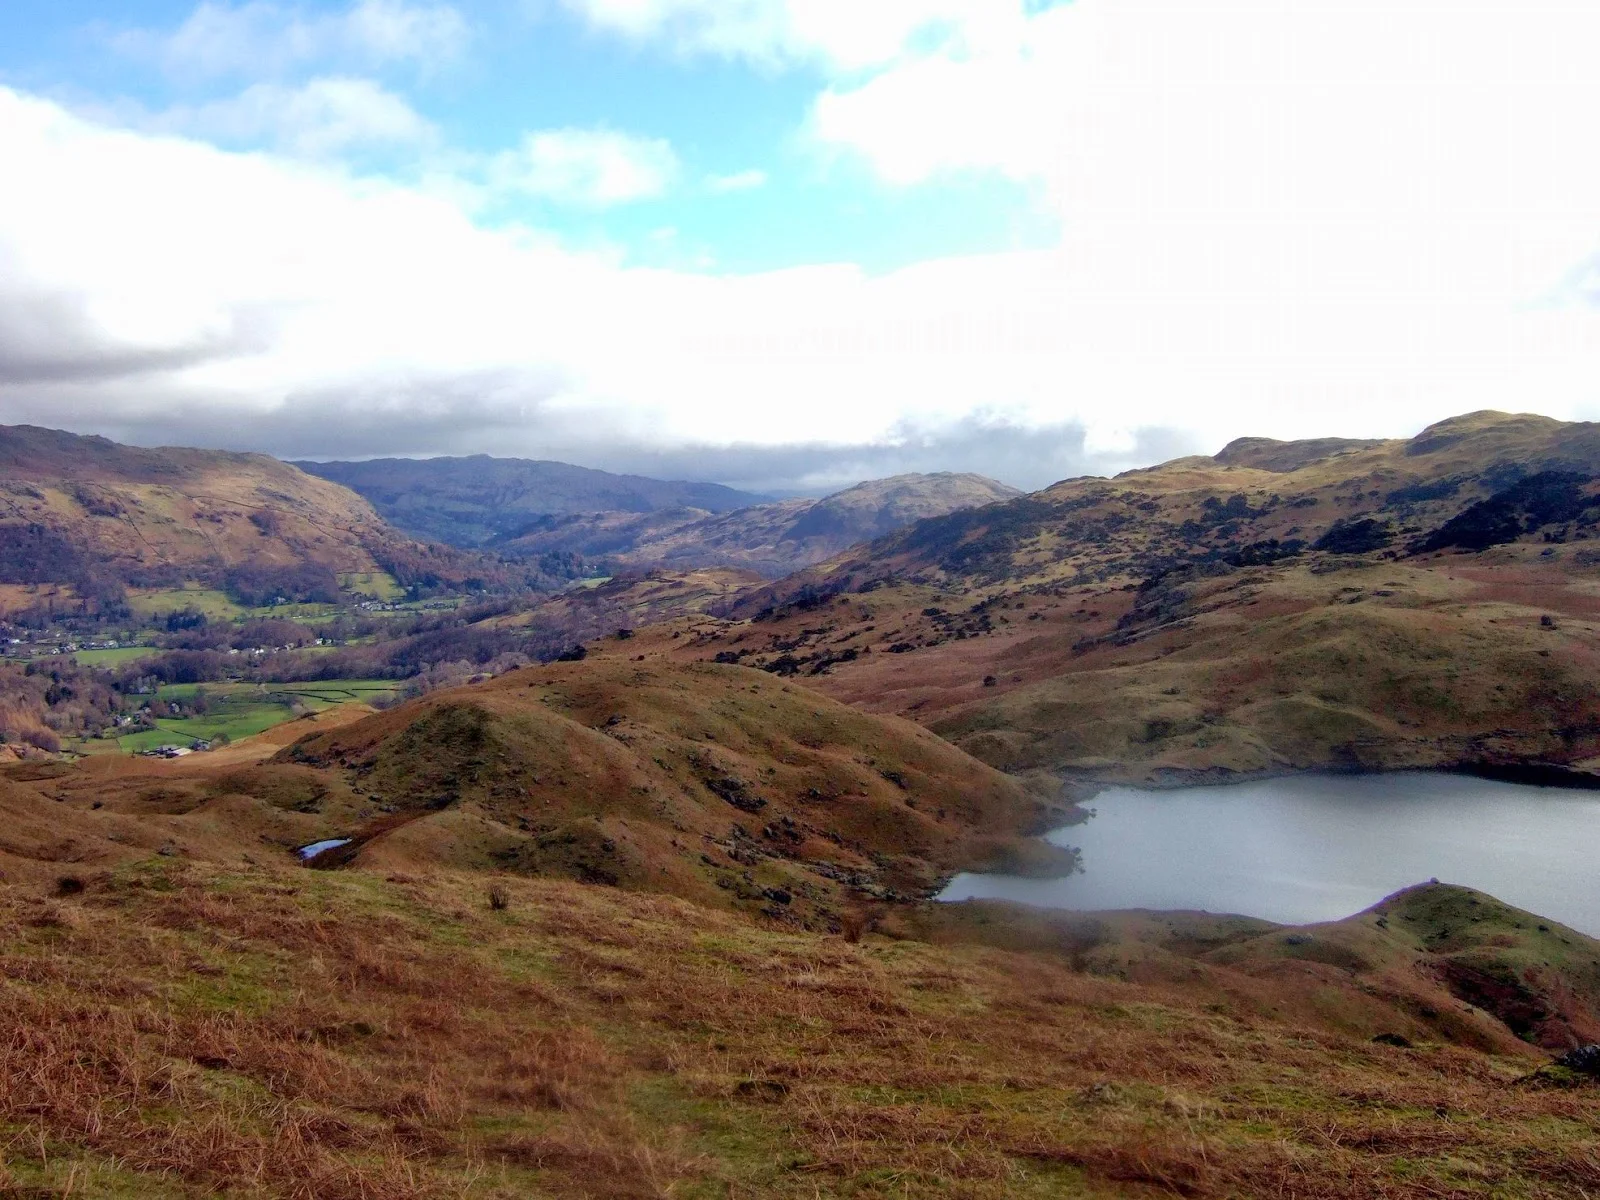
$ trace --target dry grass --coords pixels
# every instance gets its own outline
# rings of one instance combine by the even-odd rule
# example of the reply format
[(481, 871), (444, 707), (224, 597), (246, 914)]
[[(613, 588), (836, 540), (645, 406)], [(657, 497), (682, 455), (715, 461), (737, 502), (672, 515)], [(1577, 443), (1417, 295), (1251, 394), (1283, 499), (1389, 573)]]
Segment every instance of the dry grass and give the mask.
[(797, 932), (677, 900), (562, 882), (505, 880), (506, 910), (486, 907), (483, 877), (254, 870), (242, 874), (154, 859), (129, 866), (65, 900), (0, 889), (0, 1143), (5, 1147), (0, 1193), (347, 1197), (456, 1196), (698, 1197), (1179, 1195), (1200, 1196), (1577, 1196), (1600, 1185), (1596, 1092), (1522, 1086), (1530, 1062), (1436, 1044), (1401, 1051), (1337, 1033), (1304, 1005), (1272, 1016), (1270, 993), (1293, 983), (1239, 978), (1241, 1001), (1180, 983), (1130, 984), (1073, 971), (1063, 955), (897, 940), (852, 927), (856, 940)]
[[(1165, 782), (1184, 777), (1362, 766), (1380, 768), (1536, 762), (1599, 767), (1600, 590), (1593, 527), (1552, 525), (1479, 553), (1410, 554), (1415, 540), (1505, 484), (1504, 467), (1590, 469), (1600, 427), (1481, 412), (1440, 424), (1412, 443), (1244, 445), (1218, 459), (1188, 458), (1110, 479), (1080, 477), (1013, 503), (926, 522), (739, 598), (726, 622), (705, 618), (637, 632), (626, 653), (679, 660), (735, 655), (745, 664), (797, 670), (827, 694), (870, 711), (909, 716), (1005, 771), (1065, 770), (1102, 781)], [(1393, 544), (1361, 555), (1315, 551), (1315, 543), (1337, 525), (1367, 519), (1387, 528)], [(1277, 542), (1314, 548), (1267, 564), (1256, 552)], [(1236, 514), (1221, 521), (1224, 499)]]

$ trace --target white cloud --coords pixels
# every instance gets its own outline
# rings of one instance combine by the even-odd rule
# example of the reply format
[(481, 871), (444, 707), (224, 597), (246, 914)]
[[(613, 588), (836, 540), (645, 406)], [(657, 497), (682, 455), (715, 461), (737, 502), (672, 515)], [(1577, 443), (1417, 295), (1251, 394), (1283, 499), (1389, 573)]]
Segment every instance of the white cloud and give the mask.
[(765, 187), (769, 181), (767, 173), (759, 169), (749, 169), (729, 174), (711, 176), (707, 181), (707, 187), (711, 192), (719, 194), (756, 190)]
[(319, 78), (297, 87), (271, 83), (254, 84), (235, 97), (194, 106), (179, 106), (142, 123), (193, 135), (223, 144), (265, 146), (295, 157), (322, 159), (370, 148), (424, 148), (437, 144), (438, 130), (400, 97), (370, 80), (351, 78)]
[(270, 0), (246, 0), (238, 5), (224, 0), (204, 0), (178, 28), (166, 34), (142, 29), (126, 30), (114, 36), (113, 44), (131, 56), (154, 61), (172, 74), (185, 77), (270, 76), (306, 66), (332, 62), (364, 65), (406, 64), (430, 71), (458, 59), (470, 40), (470, 25), (456, 8), (443, 3), (409, 3), (405, 0), (357, 0), (348, 9), (316, 12)]
[(679, 54), (703, 54), (775, 65), (814, 60), (848, 70), (888, 62), (922, 41), (961, 43), (1007, 17), (1008, 4), (994, 0), (560, 0), (594, 27), (638, 41), (660, 42)]
[[(626, 439), (658, 446), (868, 442), (971, 422), (1086, 430), (1087, 445), (1136, 456), (1155, 443), (1139, 430), (1187, 431), (1211, 448), (1234, 436), (1399, 435), (1453, 413), (1486, 406), (1600, 417), (1600, 315), (1590, 277), (1600, 236), (1600, 162), (1590, 152), (1592, 7), (1526, 0), (1509, 22), (1473, 0), (1308, 1), (1194, 6), (1145, 0), (1080, 0), (950, 53), (920, 53), (828, 94), (815, 115), (819, 135), (906, 183), (976, 169), (1036, 182), (1063, 216), (1063, 243), (1053, 250), (937, 260), (879, 276), (842, 264), (736, 277), (626, 267), (569, 251), (530, 229), (485, 230), (443, 195), (180, 140), (105, 129), (44, 101), (0, 90), (0, 156), (14, 185), (0, 189), (0, 410), (12, 418), (142, 429), (185, 412), (198, 428), (301, 429), (302, 446), (324, 426), (347, 453), (363, 419), (423, 431), (440, 448), (519, 453)], [(568, 131), (506, 159), (500, 184), (590, 204), (659, 193), (678, 169), (667, 148), (639, 156), (621, 134), (600, 154), (592, 133)], [(41, 350), (6, 360), (17, 330)]]
[(516, 193), (582, 207), (604, 207), (660, 197), (670, 189), (681, 171), (672, 146), (664, 140), (639, 137), (609, 130), (561, 129), (529, 133), (518, 149), (498, 154), (489, 165), (488, 178), (490, 189), (502, 193)]
[(1485, 0), (1395, 0), (1391, 3), (1259, 0), (1081, 0), (1031, 17), (977, 53), (910, 57), (860, 84), (829, 88), (816, 103), (813, 127), (822, 142), (860, 154), (890, 183), (911, 185), (959, 171), (987, 171), (1044, 185), (1067, 228), (1069, 248), (1104, 288), (1177, 298), (1196, 294), (1440, 298), (1526, 294), (1590, 249), (1600, 228), (1600, 160), (1580, 152), (1599, 93), (1587, 51), (1600, 37), (1600, 9), (1568, 0), (1526, 0), (1511, 19), (1504, 4)]

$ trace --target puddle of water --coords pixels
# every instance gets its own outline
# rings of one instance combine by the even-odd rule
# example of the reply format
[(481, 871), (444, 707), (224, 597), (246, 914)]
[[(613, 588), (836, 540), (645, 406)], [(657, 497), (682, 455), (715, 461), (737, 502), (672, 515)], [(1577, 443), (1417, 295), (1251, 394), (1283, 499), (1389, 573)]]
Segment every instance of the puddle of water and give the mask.
[(327, 850), (349, 844), (352, 839), (331, 839), (313, 843), (299, 849), (297, 853), (302, 860), (309, 860)]

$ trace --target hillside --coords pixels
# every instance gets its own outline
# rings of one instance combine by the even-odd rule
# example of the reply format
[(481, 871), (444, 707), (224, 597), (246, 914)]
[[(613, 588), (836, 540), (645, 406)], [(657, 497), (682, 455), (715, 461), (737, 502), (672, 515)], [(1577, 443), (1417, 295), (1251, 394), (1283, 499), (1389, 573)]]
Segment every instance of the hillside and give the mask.
[(694, 509), (698, 515), (724, 512), (761, 502), (764, 497), (709, 483), (672, 482), (589, 469), (558, 462), (477, 456), (418, 459), (378, 459), (359, 462), (295, 462), (305, 472), (337, 483), (362, 495), (386, 520), (418, 537), (464, 547), (480, 547), (497, 540), (513, 538), (547, 515), (608, 513), (644, 515), (663, 510)]
[(286, 799), (282, 809), (260, 806), (238, 834), (287, 848), (326, 838), (352, 839), (340, 858), (395, 867), (408, 861), (606, 881), (752, 908), (806, 925), (827, 927), (846, 894), (924, 894), (958, 870), (973, 869), (1065, 870), (1074, 860), (1033, 836), (1070, 818), (1058, 785), (1018, 780), (979, 763), (913, 723), (859, 712), (799, 686), (742, 668), (713, 665), (670, 667), (590, 660), (526, 668), (478, 684), (435, 692), (389, 711), (330, 725), (314, 724), (257, 772), (214, 776), (207, 755), (176, 768), (144, 760), (104, 757), (48, 778), (50, 792), (66, 803), (93, 796), (108, 812), (147, 815), (155, 793), (162, 812), (186, 815), (220, 795)]
[[(1325, 1197), (1578, 1196), (1599, 1184), (1595, 1085), (1548, 1058), (1593, 1033), (1600, 1004), (1600, 942), (1465, 889), (1424, 884), (1345, 921), (1302, 929), (1199, 913), (1047, 913), (982, 902), (948, 906), (881, 898), (908, 829), (936, 856), (971, 857), (974, 818), (1007, 824), (1028, 807), (1017, 785), (913, 728), (851, 712), (799, 687), (732, 667), (640, 672), (582, 664), (464, 690), (312, 735), (265, 767), (203, 761), (16, 766), (0, 776), (0, 1120), (7, 1137), (0, 1187), (23, 1195), (654, 1198), (666, 1195), (1092, 1197), (1312, 1194)], [(289, 849), (313, 838), (359, 831), (356, 847), (297, 866)], [(770, 806), (757, 817), (737, 810), (728, 776), (701, 773), (735, 767)], [(733, 832), (794, 813), (812, 835), (801, 842)], [(881, 772), (893, 754), (906, 790)]]
[(561, 551), (606, 558), (631, 567), (692, 568), (706, 566), (740, 567), (774, 577), (820, 562), (848, 548), (898, 530), (919, 520), (1019, 497), (1019, 490), (975, 474), (938, 473), (905, 475), (865, 482), (820, 500), (800, 499), (756, 505), (717, 515), (686, 508), (641, 514), (600, 513), (548, 519), (499, 547), (509, 553), (533, 554)]
[(1052, 769), (1102, 779), (1161, 781), (1310, 769), (1445, 766), (1512, 769), (1531, 764), (1591, 773), (1600, 754), (1600, 501), (1600, 426), (1484, 412), (1441, 423), (1404, 442), (1234, 443), (1215, 458), (1188, 458), (1110, 479), (1074, 479), (1009, 503), (927, 520), (738, 600), (722, 625), (701, 621), (688, 641), (651, 633), (634, 650), (683, 658), (718, 657), (806, 678), (835, 696), (880, 711), (912, 715), (986, 761), (1009, 770)]
[(1066, 819), (1062, 804), (976, 762), (911, 723), (866, 714), (741, 667), (699, 666), (676, 670), (586, 662), (525, 669), (470, 688), (435, 693), (415, 703), (302, 741), (282, 752), (276, 761), (338, 769), (382, 814), (350, 831), (355, 859), (448, 861), (669, 891), (708, 903), (731, 899), (810, 927), (836, 920), (842, 881), (867, 892), (921, 894), (973, 863), (1065, 870), (1072, 860), (1042, 843), (1018, 839)]
[(393, 588), (397, 584), (525, 586), (537, 581), (538, 565), (511, 565), (486, 556), (414, 541), (390, 526), (357, 494), (265, 455), (166, 447), (152, 450), (30, 426), (0, 426), (0, 613), (37, 603), (38, 585), (51, 585), (59, 602), (96, 604), (117, 599), (124, 588), (170, 589), (186, 583), (226, 589), (251, 606), (276, 598), (335, 600), (352, 590)]

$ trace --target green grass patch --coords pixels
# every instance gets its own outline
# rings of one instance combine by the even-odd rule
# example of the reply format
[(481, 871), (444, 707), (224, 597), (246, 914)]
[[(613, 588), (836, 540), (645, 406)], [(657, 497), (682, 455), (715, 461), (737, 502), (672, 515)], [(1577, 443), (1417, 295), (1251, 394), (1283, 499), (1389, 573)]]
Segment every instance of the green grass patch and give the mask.
[(108, 649), (81, 650), (72, 653), (71, 658), (75, 659), (80, 666), (113, 668), (156, 656), (164, 652), (160, 648), (147, 646), (133, 646)]
[(123, 751), (135, 753), (167, 745), (183, 746), (198, 741), (215, 741), (221, 734), (234, 741), (261, 733), (292, 718), (293, 714), (286, 705), (285, 704), (227, 705), (199, 717), (178, 719), (162, 718), (156, 728), (126, 735), (116, 740)]
[(128, 593), (128, 605), (133, 612), (143, 617), (156, 618), (187, 609), (194, 609), (214, 620), (234, 620), (248, 615), (250, 611), (236, 603), (220, 590), (202, 588), (196, 585), (186, 585), (180, 588), (166, 589), (131, 589)]
[(146, 619), (159, 620), (171, 613), (191, 609), (201, 612), (213, 621), (234, 622), (254, 619), (271, 618), (301, 621), (329, 620), (347, 607), (322, 603), (296, 603), (259, 607), (247, 607), (239, 604), (221, 590), (204, 588), (196, 584), (187, 584), (179, 588), (159, 589), (129, 589), (128, 605), (136, 615)]
[(343, 590), (359, 595), (371, 597), (384, 602), (394, 602), (404, 598), (406, 592), (389, 573), (378, 572), (347, 573), (339, 575), (339, 585)]
[[(127, 753), (138, 753), (168, 745), (186, 746), (194, 742), (212, 742), (224, 734), (230, 742), (250, 737), (304, 714), (320, 712), (350, 702), (370, 703), (395, 694), (398, 684), (389, 680), (343, 680), (330, 682), (294, 682), (283, 684), (237, 683), (175, 684), (159, 688), (158, 697), (166, 702), (193, 703), (198, 693), (204, 690), (209, 710), (200, 716), (160, 718), (155, 728), (127, 734), (115, 740), (116, 748)], [(102, 752), (107, 743), (87, 742), (74, 747), (80, 753)]]

